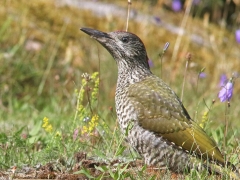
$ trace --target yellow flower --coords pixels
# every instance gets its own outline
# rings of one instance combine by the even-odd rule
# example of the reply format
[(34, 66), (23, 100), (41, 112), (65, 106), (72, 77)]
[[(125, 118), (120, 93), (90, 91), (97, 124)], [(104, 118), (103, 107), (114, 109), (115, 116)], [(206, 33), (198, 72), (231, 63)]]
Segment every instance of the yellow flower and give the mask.
[(52, 132), (53, 129), (51, 124), (49, 124), (45, 129), (46, 132)]
[[(85, 87), (87, 83), (87, 81), (84, 77), (81, 82), (83, 82), (80, 84), (82, 84), (81, 88), (78, 93), (79, 95), (78, 94), (78, 99), (79, 103), (82, 103), (83, 99), (84, 99)], [(76, 89), (75, 91), (77, 92)]]
[(98, 74), (100, 74), (98, 72), (94, 72), (91, 76), (92, 79), (98, 78)]
[(89, 126), (89, 127), (88, 131), (91, 133), (93, 131), (94, 127), (95, 126)]
[(81, 133), (84, 134), (88, 132), (88, 128), (85, 126), (83, 126), (82, 129)]
[(81, 82), (82, 82), (82, 86), (85, 86), (87, 83), (86, 79), (84, 77)]
[(206, 123), (208, 120), (208, 110), (206, 113), (205, 111), (202, 117), (202, 119), (199, 125), (201, 128), (204, 128)]
[(49, 124), (48, 120), (50, 120), (46, 117), (43, 118), (43, 123), (42, 127), (45, 128), (47, 128), (45, 127)]
[(98, 115), (94, 115), (91, 119), (88, 124), (83, 126), (82, 129), (82, 134), (88, 133), (92, 134), (92, 133), (98, 124), (99, 115), (98, 117)]
[(98, 121), (99, 117), (98, 115), (94, 115), (91, 120), (90, 122), (92, 125), (93, 126), (97, 126), (98, 125)]
[(49, 123), (49, 119), (46, 117), (43, 118), (43, 123), (42, 127), (44, 128), (46, 132), (52, 132), (53, 128), (51, 124)]
[(92, 74), (91, 78), (94, 82), (94, 87), (92, 91), (91, 96), (93, 100), (96, 100), (97, 98), (99, 87), (99, 79), (98, 74), (100, 73), (96, 72)]
[(84, 107), (81, 103), (78, 108), (78, 111), (81, 112), (84, 110)]
[(81, 103), (83, 101), (85, 89), (85, 85), (83, 85), (80, 90), (79, 93), (79, 102)]

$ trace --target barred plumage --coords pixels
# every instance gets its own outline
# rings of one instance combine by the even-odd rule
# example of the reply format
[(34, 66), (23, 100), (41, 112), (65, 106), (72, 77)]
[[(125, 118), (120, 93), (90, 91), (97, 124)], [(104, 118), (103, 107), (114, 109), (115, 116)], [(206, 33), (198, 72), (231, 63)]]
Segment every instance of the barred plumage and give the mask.
[[(135, 35), (129, 32), (119, 31), (107, 33), (92, 29), (86, 28), (81, 28), (82, 31), (88, 34), (95, 39), (107, 49), (117, 62), (118, 68), (118, 78), (115, 98), (117, 115), (122, 134), (128, 130), (127, 139), (133, 148), (143, 157), (146, 164), (166, 167), (176, 172), (182, 172), (193, 168), (200, 170), (206, 168), (211, 171), (222, 174), (223, 168), (221, 167), (231, 163), (226, 163), (223, 156), (215, 143), (190, 117), (182, 103), (172, 89), (158, 77), (151, 73), (148, 63), (148, 59), (145, 47), (141, 40)], [(237, 172), (232, 172), (228, 174), (234, 178), (238, 177)]]

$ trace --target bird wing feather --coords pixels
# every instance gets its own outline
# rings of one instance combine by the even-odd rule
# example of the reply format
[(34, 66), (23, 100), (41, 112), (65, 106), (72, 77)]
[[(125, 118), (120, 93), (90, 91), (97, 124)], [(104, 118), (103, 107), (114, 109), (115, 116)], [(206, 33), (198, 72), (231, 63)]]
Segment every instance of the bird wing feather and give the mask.
[(192, 154), (195, 154), (202, 157), (206, 159), (216, 160), (222, 164), (224, 164), (224, 159), (220, 151), (217, 147), (215, 142), (211, 139), (199, 125), (192, 121), (189, 115), (176, 94), (159, 78), (156, 76), (151, 76), (144, 79), (143, 81), (130, 85), (128, 91), (128, 95), (130, 102), (134, 107), (137, 112), (137, 120), (140, 126), (143, 128), (153, 132), (157, 135), (161, 136), (165, 139), (174, 144), (188, 151)]

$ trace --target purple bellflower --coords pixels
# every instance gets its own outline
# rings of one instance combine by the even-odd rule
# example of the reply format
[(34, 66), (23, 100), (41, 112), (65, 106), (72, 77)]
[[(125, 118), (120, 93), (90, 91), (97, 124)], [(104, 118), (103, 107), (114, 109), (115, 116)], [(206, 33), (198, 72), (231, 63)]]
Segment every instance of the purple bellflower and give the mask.
[(172, 10), (176, 12), (178, 12), (182, 9), (182, 5), (181, 0), (172, 0)]
[(231, 97), (232, 99), (233, 91), (233, 80), (232, 78), (224, 85), (226, 86), (223, 86), (218, 95), (219, 98), (221, 102), (230, 101)]
[(240, 29), (237, 29), (235, 32), (235, 36), (237, 43), (239, 43), (240, 45)]
[(219, 85), (221, 88), (225, 86), (228, 80), (226, 75), (224, 74), (222, 74), (220, 78), (220, 82)]
[(201, 72), (200, 74), (199, 72), (199, 78), (206, 78), (207, 76), (205, 72)]

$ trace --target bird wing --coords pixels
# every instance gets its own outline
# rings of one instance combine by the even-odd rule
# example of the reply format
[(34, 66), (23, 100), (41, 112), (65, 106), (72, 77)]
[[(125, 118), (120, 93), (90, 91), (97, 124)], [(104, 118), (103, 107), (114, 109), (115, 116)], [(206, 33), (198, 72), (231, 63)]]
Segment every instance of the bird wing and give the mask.
[(217, 147), (215, 142), (207, 135), (201, 127), (193, 121), (191, 119), (178, 97), (161, 79), (155, 76), (151, 76), (144, 79), (143, 81), (130, 85), (128, 91), (128, 95), (130, 102), (134, 107), (137, 112), (137, 118), (139, 125), (143, 128), (153, 132), (157, 135), (161, 136), (165, 139), (174, 144), (193, 154), (195, 154), (206, 159), (216, 160), (222, 164), (224, 164), (224, 159), (220, 151)]

